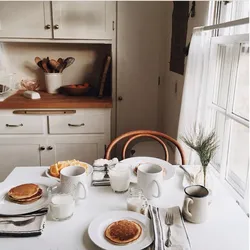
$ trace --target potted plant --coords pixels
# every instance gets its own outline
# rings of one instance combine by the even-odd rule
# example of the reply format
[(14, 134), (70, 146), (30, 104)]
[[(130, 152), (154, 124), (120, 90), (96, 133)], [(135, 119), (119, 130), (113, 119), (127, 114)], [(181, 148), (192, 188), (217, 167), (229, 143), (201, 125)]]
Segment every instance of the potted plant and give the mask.
[(207, 171), (209, 163), (214, 156), (218, 147), (218, 142), (216, 134), (214, 130), (208, 133), (205, 133), (203, 126), (199, 126), (197, 133), (194, 127), (194, 134), (192, 135), (181, 136), (181, 138), (185, 144), (195, 151), (199, 157), (202, 167), (204, 179), (204, 185), (206, 188), (207, 184)]

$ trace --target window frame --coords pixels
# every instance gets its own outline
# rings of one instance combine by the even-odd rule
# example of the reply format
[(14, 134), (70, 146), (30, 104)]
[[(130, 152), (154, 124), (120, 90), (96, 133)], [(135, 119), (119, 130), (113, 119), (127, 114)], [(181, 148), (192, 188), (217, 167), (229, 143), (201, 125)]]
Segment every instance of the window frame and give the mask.
[[(207, 87), (208, 93), (207, 106), (208, 110), (207, 123), (210, 127), (214, 129), (216, 124), (216, 111), (224, 115), (225, 119), (223, 137), (223, 141), (219, 143), (221, 148), (222, 147), (220, 168), (216, 167), (214, 163), (212, 162), (209, 164), (213, 167), (213, 171), (220, 180), (231, 192), (233, 196), (246, 213), (249, 213), (249, 158), (248, 161), (248, 170), (245, 189), (243, 193), (237, 178), (236, 178), (231, 175), (227, 175), (229, 168), (228, 164), (229, 154), (230, 141), (231, 137), (231, 132), (232, 120), (248, 128), (249, 130), (249, 121), (242, 117), (238, 115), (233, 113), (233, 109), (237, 80), (238, 62), (240, 53), (241, 43), (249, 43), (249, 34), (241, 34), (239, 35), (235, 35), (216, 37), (212, 37), (211, 41), (210, 60), (215, 56), (214, 63), (210, 63), (209, 70), (209, 74)], [(219, 76), (215, 74), (218, 68), (218, 64), (220, 64), (220, 56), (217, 50), (213, 51), (212, 46), (220, 45), (218, 44), (224, 45), (231, 44), (235, 44), (232, 49), (230, 57), (232, 60), (232, 64), (230, 63), (226, 66), (231, 68), (231, 73), (228, 87), (227, 102), (225, 110), (217, 104), (214, 103), (214, 96), (217, 88), (219, 88), (216, 83)], [(211, 53), (217, 53), (213, 56)], [(212, 81), (213, 84), (209, 86)]]

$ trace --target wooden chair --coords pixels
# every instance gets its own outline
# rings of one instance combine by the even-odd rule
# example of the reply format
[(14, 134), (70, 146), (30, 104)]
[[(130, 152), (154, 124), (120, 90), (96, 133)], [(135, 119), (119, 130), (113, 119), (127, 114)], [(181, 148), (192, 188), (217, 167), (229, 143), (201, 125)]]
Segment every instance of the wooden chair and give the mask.
[(141, 137), (148, 137), (153, 139), (159, 142), (164, 150), (165, 154), (165, 160), (168, 161), (169, 159), (169, 155), (167, 147), (165, 143), (161, 138), (165, 139), (170, 142), (176, 146), (181, 156), (182, 163), (180, 164), (185, 165), (185, 159), (184, 152), (181, 146), (176, 140), (169, 136), (161, 132), (148, 130), (138, 130), (134, 131), (131, 131), (126, 133), (119, 136), (110, 143), (106, 150), (105, 157), (105, 159), (110, 159), (111, 157), (111, 152), (115, 145), (120, 141), (124, 139), (130, 137), (124, 145), (122, 151), (122, 158), (125, 159), (126, 157), (126, 151), (130, 143), (134, 140)]

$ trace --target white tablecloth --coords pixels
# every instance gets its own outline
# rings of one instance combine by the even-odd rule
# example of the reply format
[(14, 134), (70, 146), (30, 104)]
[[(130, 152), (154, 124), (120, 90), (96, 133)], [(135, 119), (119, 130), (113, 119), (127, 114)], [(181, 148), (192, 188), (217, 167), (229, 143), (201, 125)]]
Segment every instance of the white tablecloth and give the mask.
[[(66, 221), (59, 222), (51, 221), (47, 221), (45, 229), (42, 235), (38, 237), (26, 238), (0, 238), (0, 249), (4, 250), (97, 250), (99, 249), (89, 238), (87, 230), (91, 221), (99, 215), (107, 211), (116, 210), (126, 210), (126, 198), (127, 194), (117, 194), (112, 192), (110, 187), (90, 187), (89, 193), (89, 197), (78, 205), (72, 218)], [(248, 227), (248, 218), (234, 200), (219, 182), (215, 179), (214, 196), (213, 201), (210, 206), (208, 222), (201, 224), (194, 224), (186, 222), (186, 226), (192, 246), (192, 250), (249, 250), (248, 241), (249, 234)], [(184, 194), (182, 184), (183, 172), (178, 167), (175, 178), (164, 182), (164, 193), (161, 198), (153, 201), (152, 204), (161, 207), (182, 206)], [(18, 184), (18, 181), (24, 181), (31, 182), (40, 178), (48, 178), (43, 176), (46, 167), (16, 167), (3, 183), (0, 184), (0, 189), (11, 183)]]

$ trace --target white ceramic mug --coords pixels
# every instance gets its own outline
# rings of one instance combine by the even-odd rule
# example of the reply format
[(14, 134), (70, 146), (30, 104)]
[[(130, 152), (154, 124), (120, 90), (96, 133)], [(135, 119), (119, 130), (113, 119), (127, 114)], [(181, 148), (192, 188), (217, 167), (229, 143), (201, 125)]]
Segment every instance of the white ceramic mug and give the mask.
[(139, 186), (142, 190), (144, 195), (147, 199), (151, 199), (160, 197), (162, 193), (163, 177), (163, 170), (161, 166), (155, 164), (149, 163), (143, 163), (138, 166), (137, 175), (138, 184)]
[(72, 194), (76, 200), (81, 200), (86, 198), (88, 193), (86, 172), (85, 168), (78, 166), (68, 166), (70, 167), (63, 168), (60, 172), (61, 188), (61, 192), (67, 194)]
[(208, 210), (209, 202), (208, 198), (209, 192), (204, 186), (198, 185), (191, 185), (193, 186), (189, 186), (184, 189), (185, 195), (185, 197), (182, 212), (185, 219), (190, 222), (195, 223), (202, 223), (206, 221), (208, 214)]

